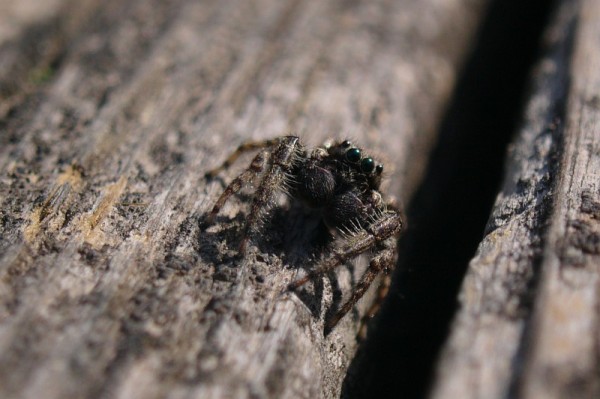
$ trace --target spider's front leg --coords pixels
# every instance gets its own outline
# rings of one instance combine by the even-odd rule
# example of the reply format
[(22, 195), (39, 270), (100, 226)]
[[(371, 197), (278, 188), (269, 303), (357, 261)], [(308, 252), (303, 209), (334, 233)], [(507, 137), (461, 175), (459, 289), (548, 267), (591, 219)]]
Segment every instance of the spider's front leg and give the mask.
[[(327, 320), (325, 327), (325, 335), (327, 335), (364, 295), (378, 274), (382, 271), (387, 274), (391, 272), (395, 266), (396, 244), (394, 240), (393, 243), (387, 243), (378, 247), (378, 252), (370, 262), (369, 266), (356, 286), (351, 296), (340, 308), (334, 316)], [(378, 302), (383, 300), (385, 296), (381, 296), (379, 292), (373, 305), (365, 315), (366, 319), (372, 317), (377, 310), (380, 304)], [(361, 325), (361, 333), (358, 335), (364, 335)]]
[(269, 157), (269, 153), (266, 151), (262, 151), (256, 155), (248, 168), (231, 182), (220, 196), (208, 216), (208, 223), (212, 224), (217, 214), (231, 196), (239, 191), (242, 187), (250, 182), (259, 174), (265, 170)]
[(261, 149), (273, 146), (279, 142), (280, 138), (273, 138), (275, 139), (270, 139), (258, 141), (248, 141), (241, 144), (238, 147), (220, 166), (205, 173), (205, 177), (208, 179), (214, 178), (217, 174), (226, 169), (234, 163), (239, 157), (243, 153), (258, 149)]
[(241, 153), (259, 148), (264, 148), (254, 159), (248, 168), (228, 185), (215, 204), (208, 216), (208, 223), (212, 223), (218, 213), (230, 197), (262, 173), (262, 178), (256, 191), (247, 220), (246, 231), (239, 247), (240, 253), (244, 253), (249, 239), (255, 232), (262, 216), (273, 202), (277, 191), (286, 185), (292, 173), (294, 163), (302, 149), (299, 138), (295, 136), (284, 136), (279, 138), (257, 142), (250, 142), (240, 145), (236, 151), (232, 153), (222, 165), (207, 173), (205, 177), (210, 178), (229, 166), (239, 157)]
[(246, 231), (239, 248), (240, 253), (244, 254), (248, 242), (253, 235), (256, 235), (256, 230), (266, 210), (273, 204), (277, 192), (287, 185), (293, 170), (294, 163), (303, 150), (298, 137), (294, 136), (284, 136), (279, 139), (279, 142), (271, 154), (268, 167), (256, 191), (247, 220)]
[(204, 175), (208, 179), (213, 179), (218, 173), (232, 165), (239, 157), (243, 153), (257, 149), (263, 149), (253, 160), (248, 168), (228, 185), (215, 204), (208, 216), (207, 221), (210, 225), (213, 223), (216, 216), (220, 210), (231, 196), (236, 193), (245, 185), (252, 181), (254, 178), (265, 170), (270, 153), (267, 148), (276, 144), (282, 139), (278, 138), (259, 141), (248, 141), (240, 144), (236, 150), (218, 167), (209, 171)]
[(388, 212), (366, 229), (356, 232), (353, 236), (349, 238), (349, 243), (341, 249), (337, 249), (333, 251), (333, 255), (327, 259), (317, 268), (308, 273), (306, 276), (293, 282), (288, 285), (288, 290), (294, 290), (314, 279), (327, 273), (347, 261), (354, 258), (377, 245), (390, 237), (398, 234), (402, 227), (402, 222), (398, 213), (394, 212)]
[(378, 273), (392, 269), (395, 263), (396, 251), (396, 237), (402, 229), (402, 220), (399, 213), (395, 211), (388, 211), (365, 229), (359, 231), (350, 238), (348, 244), (341, 249), (335, 250), (333, 255), (324, 261), (321, 266), (309, 273), (304, 277), (295, 281), (288, 286), (288, 290), (294, 290), (308, 282), (334, 269), (344, 262), (357, 256), (375, 247), (379, 250), (362, 277), (351, 297), (326, 324), (325, 329), (326, 334), (330, 332), (340, 320), (364, 294), (371, 284)]

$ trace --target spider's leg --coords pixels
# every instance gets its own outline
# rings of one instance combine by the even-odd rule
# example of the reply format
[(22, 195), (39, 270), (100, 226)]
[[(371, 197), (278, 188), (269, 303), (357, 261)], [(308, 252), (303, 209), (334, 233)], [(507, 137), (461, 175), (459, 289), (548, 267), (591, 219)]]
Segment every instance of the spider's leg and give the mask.
[(216, 168), (209, 171), (204, 176), (209, 179), (214, 177), (223, 170), (230, 166), (238, 159), (240, 155), (246, 152), (275, 145), (281, 138), (273, 138), (275, 139), (270, 139), (258, 141), (248, 141), (241, 144), (238, 147), (223, 163), (223, 164)]
[(304, 277), (293, 282), (288, 285), (288, 290), (293, 290), (337, 267), (344, 262), (355, 257), (368, 250), (390, 237), (399, 233), (402, 227), (402, 220), (397, 212), (388, 212), (377, 221), (364, 230), (359, 231), (349, 239), (350, 241), (344, 248), (334, 251), (333, 255), (327, 259), (316, 269), (311, 271)]
[(256, 229), (261, 220), (262, 215), (274, 203), (274, 198), (278, 190), (285, 186), (289, 175), (292, 171), (294, 161), (300, 148), (299, 138), (295, 136), (286, 136), (279, 139), (279, 143), (275, 148), (271, 154), (268, 167), (256, 191), (247, 220), (247, 223), (245, 235), (240, 244), (239, 250), (242, 254), (245, 252), (247, 244), (251, 237), (256, 234)]
[(379, 311), (389, 291), (391, 284), (391, 273), (395, 265), (395, 261), (390, 263), (390, 267), (383, 270), (384, 274), (377, 290), (377, 293), (370, 307), (362, 318), (361, 323), (357, 337), (360, 341), (366, 338), (367, 332), (367, 325), (368, 321), (374, 317)]
[(231, 196), (237, 192), (246, 184), (263, 171), (267, 165), (269, 154), (267, 151), (262, 151), (257, 154), (247, 169), (230, 183), (218, 199), (208, 216), (208, 223), (212, 223), (220, 210)]
[(337, 313), (326, 322), (325, 332), (326, 336), (337, 324), (353, 307), (363, 296), (370, 286), (377, 275), (382, 271), (392, 267), (395, 260), (395, 251), (393, 247), (383, 247), (380, 251), (371, 261), (368, 268), (357, 285), (352, 295), (340, 308)]

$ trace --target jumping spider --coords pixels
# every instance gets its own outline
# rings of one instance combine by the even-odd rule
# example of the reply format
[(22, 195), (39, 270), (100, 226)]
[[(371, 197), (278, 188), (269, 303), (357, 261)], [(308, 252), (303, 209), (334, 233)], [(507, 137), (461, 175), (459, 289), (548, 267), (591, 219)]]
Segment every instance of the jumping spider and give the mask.
[[(397, 237), (402, 229), (402, 221), (399, 210), (384, 201), (379, 190), (384, 165), (377, 163), (348, 140), (326, 144), (311, 150), (304, 147), (297, 136), (284, 136), (268, 140), (244, 143), (237, 148), (222, 165), (206, 174), (210, 179), (229, 166), (244, 152), (261, 149), (248, 168), (230, 183), (219, 198), (207, 218), (211, 224), (228, 199), (256, 177), (261, 175), (247, 219), (246, 230), (239, 248), (240, 254), (245, 252), (248, 242), (257, 232), (262, 216), (280, 192), (284, 192), (305, 205), (320, 212), (323, 222), (334, 234), (339, 235), (343, 244), (339, 247), (332, 247), (329, 254), (307, 275), (289, 284), (288, 289), (293, 290), (367, 251), (372, 250), (373, 255), (369, 265), (350, 298), (343, 304), (335, 315), (326, 322), (325, 330), (327, 334), (364, 294), (379, 273), (384, 272), (387, 276), (395, 266)], [(390, 278), (383, 278), (377, 298), (366, 316), (370, 317), (375, 313), (387, 292)]]

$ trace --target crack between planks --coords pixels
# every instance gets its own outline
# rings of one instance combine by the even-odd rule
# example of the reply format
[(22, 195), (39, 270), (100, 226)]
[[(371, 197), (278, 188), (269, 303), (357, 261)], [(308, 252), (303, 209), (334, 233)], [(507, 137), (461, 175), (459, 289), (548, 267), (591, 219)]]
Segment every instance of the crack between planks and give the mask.
[[(526, 6), (517, 1), (493, 1), (480, 29), (476, 45), (469, 57), (456, 86), (440, 130), (438, 143), (432, 154), (424, 179), (408, 209), (409, 228), (400, 243), (399, 273), (394, 276), (394, 285), (374, 330), (357, 355), (346, 377), (343, 394), (346, 398), (380, 397), (423, 397), (427, 394), (440, 349), (447, 338), (451, 322), (457, 308), (457, 295), (469, 262), (482, 238), (483, 232), (502, 178), (506, 148), (519, 122), (524, 102), (523, 93), (528, 81), (530, 69), (536, 59), (539, 41), (551, 9), (545, 1), (536, 1)], [(518, 37), (519, 47), (513, 46)], [(509, 33), (505, 26), (513, 26)]]

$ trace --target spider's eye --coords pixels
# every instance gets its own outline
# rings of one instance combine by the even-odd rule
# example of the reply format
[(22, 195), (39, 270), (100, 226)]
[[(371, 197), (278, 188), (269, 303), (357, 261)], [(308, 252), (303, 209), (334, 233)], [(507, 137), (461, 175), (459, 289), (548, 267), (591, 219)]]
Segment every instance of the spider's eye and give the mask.
[(356, 148), (350, 148), (346, 153), (346, 159), (351, 162), (354, 163), (360, 161), (361, 157), (361, 153), (360, 149)]
[(371, 157), (362, 159), (361, 164), (361, 170), (366, 173), (370, 173), (374, 170), (375, 166), (374, 161)]
[(384, 165), (380, 164), (376, 166), (376, 172), (377, 174), (381, 174), (383, 171), (383, 166)]
[(346, 148), (351, 146), (351, 142), (349, 140), (345, 140), (341, 143), (341, 147), (344, 148)]

